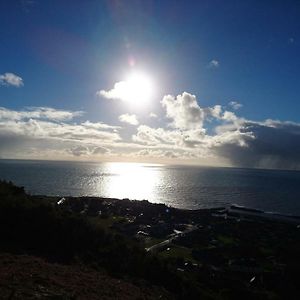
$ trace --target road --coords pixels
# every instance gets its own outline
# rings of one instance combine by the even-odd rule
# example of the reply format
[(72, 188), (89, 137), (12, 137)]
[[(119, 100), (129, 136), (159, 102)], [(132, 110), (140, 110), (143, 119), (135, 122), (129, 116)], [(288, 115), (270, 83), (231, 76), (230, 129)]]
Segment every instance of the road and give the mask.
[(148, 252), (154, 252), (160, 250), (160, 249), (165, 247), (172, 243), (172, 242), (180, 237), (188, 234), (198, 229), (198, 227), (193, 225), (189, 225), (190, 227), (190, 228), (182, 232), (175, 234), (169, 238), (165, 240), (150, 247), (144, 249)]

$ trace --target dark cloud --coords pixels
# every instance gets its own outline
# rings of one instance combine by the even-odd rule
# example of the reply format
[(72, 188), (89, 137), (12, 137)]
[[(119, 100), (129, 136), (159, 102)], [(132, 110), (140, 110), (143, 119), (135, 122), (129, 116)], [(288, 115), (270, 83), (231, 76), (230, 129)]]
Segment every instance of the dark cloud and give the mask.
[(215, 148), (217, 154), (227, 158), (236, 166), (247, 167), (275, 168), (286, 169), (300, 169), (300, 124), (288, 122), (268, 121), (261, 123), (246, 121), (240, 129), (240, 133), (251, 133), (254, 138), (249, 138), (249, 136), (245, 135), (241, 137), (247, 146), (242, 146), (236, 143), (224, 143)]

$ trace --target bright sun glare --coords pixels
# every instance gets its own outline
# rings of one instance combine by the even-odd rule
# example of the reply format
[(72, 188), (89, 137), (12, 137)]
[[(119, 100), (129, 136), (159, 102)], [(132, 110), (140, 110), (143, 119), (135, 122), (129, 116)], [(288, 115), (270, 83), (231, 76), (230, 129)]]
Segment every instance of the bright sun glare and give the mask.
[(122, 91), (122, 98), (127, 102), (131, 103), (135, 105), (143, 105), (147, 103), (151, 98), (153, 94), (153, 84), (151, 79), (146, 75), (142, 73), (133, 73), (128, 76), (128, 78), (123, 82)]

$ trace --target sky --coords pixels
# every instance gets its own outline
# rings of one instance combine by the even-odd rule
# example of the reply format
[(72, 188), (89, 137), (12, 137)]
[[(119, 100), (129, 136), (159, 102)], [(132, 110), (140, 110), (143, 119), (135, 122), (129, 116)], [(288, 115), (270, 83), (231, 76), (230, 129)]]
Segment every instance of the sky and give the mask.
[(300, 1), (181, 1), (97, 0), (77, 1), (1, 0), (0, 8), (0, 158), (112, 161), (135, 161), (263, 168), (300, 169), (300, 164), (300, 56)]

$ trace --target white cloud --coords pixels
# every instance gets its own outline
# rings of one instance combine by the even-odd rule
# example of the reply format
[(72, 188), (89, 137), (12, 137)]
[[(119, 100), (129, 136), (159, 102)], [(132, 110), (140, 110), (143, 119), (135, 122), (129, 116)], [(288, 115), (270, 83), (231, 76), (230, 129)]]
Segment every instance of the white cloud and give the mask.
[(148, 149), (144, 149), (139, 151), (134, 155), (145, 157), (155, 158), (159, 157), (160, 158), (170, 158), (172, 159), (180, 157), (182, 155), (179, 151), (165, 150), (156, 150)]
[(63, 111), (47, 108), (47, 110), (39, 108), (19, 111), (15, 111), (2, 108), (0, 110), (0, 155), (7, 157), (17, 157), (32, 157), (32, 156), (45, 158), (49, 153), (50, 159), (52, 152), (52, 157), (58, 158), (58, 154), (63, 158), (66, 154), (78, 156), (90, 155), (88, 156), (102, 155), (109, 152), (109, 148), (117, 144), (122, 140), (118, 132), (119, 127), (101, 123), (93, 123), (89, 121), (77, 124), (68, 123), (74, 116), (81, 115), (81, 112)]
[(11, 110), (1, 107), (0, 108), (0, 120), (21, 120), (33, 118), (34, 119), (40, 119), (56, 121), (67, 121), (79, 116), (83, 115), (83, 111), (75, 111), (59, 110), (47, 107), (30, 107), (25, 110), (17, 111)]
[(97, 97), (98, 96), (101, 96), (107, 99), (124, 100), (124, 95), (128, 94), (127, 93), (127, 84), (125, 81), (121, 81), (116, 83), (115, 82), (113, 89), (107, 91), (105, 90), (101, 90), (96, 92)]
[(225, 111), (221, 117), (224, 120), (230, 122), (235, 122), (239, 120), (239, 119), (235, 114), (234, 112), (229, 111)]
[(103, 97), (108, 99), (112, 99), (121, 100), (131, 103), (138, 104), (146, 102), (150, 99), (153, 91), (153, 81), (144, 74), (140, 73), (131, 73), (126, 80), (127, 81), (122, 81), (115, 83), (113, 88), (109, 90), (101, 90), (95, 93), (98, 96)]
[(0, 132), (5, 133), (10, 135), (27, 136), (34, 138), (41, 138), (56, 139), (68, 141), (91, 142), (113, 142), (121, 140), (121, 139), (118, 133), (114, 132), (102, 131), (104, 130), (93, 128), (89, 128), (82, 124), (78, 124), (58, 123), (51, 121), (46, 121), (34, 119), (30, 119), (25, 121), (16, 121), (12, 120), (8, 121), (0, 122)]
[(109, 125), (102, 122), (94, 122), (86, 121), (81, 124), (81, 125), (87, 128), (96, 129), (108, 130), (112, 130), (116, 131), (122, 128), (119, 126)]
[(89, 151), (88, 147), (80, 145), (81, 146), (76, 146), (70, 149), (68, 149), (68, 152), (72, 154), (74, 156), (76, 156), (89, 155), (90, 151)]
[(192, 148), (202, 143), (205, 136), (204, 130), (200, 129), (181, 131), (183, 130), (168, 130), (161, 128), (152, 128), (146, 125), (142, 125), (137, 128), (137, 133), (131, 137), (135, 143), (140, 143), (145, 145), (158, 147), (165, 148), (175, 147), (180, 148)]
[(162, 128), (153, 128), (146, 125), (140, 125), (137, 129), (137, 133), (132, 137), (133, 141), (139, 143), (146, 145), (159, 146), (169, 145), (174, 145), (180, 141), (181, 139), (181, 134), (179, 130), (166, 130)]
[(85, 157), (98, 155), (102, 155), (106, 154), (110, 152), (107, 148), (101, 147), (88, 146), (82, 145), (78, 145), (80, 146), (76, 146), (69, 148), (71, 149), (67, 149), (67, 153), (69, 153), (73, 156), (85, 156)]
[(217, 119), (222, 119), (222, 112), (223, 110), (221, 105), (216, 105), (213, 107), (207, 107), (203, 109), (205, 114), (205, 119), (209, 121), (214, 118)]
[(235, 101), (231, 101), (230, 103), (229, 101), (229, 105), (235, 110), (237, 110), (243, 107), (243, 105), (242, 104)]
[(185, 92), (183, 94), (176, 97), (170, 95), (164, 96), (162, 102), (161, 100), (162, 105), (166, 110), (166, 116), (174, 121), (170, 124), (175, 128), (182, 129), (182, 130), (189, 129), (202, 129), (204, 120), (205, 114), (202, 108), (201, 109), (197, 102), (196, 96)]
[(219, 61), (215, 59), (214, 59), (210, 61), (208, 66), (211, 68), (218, 68), (220, 65)]
[(138, 125), (139, 123), (139, 122), (136, 115), (135, 114), (131, 114), (125, 113), (127, 114), (123, 114), (119, 116), (119, 121), (122, 122), (127, 123), (131, 125)]
[(12, 73), (6, 73), (1, 75), (0, 76), (0, 84), (8, 86), (20, 87), (24, 85), (23, 80), (22, 78)]
[[(170, 119), (164, 126), (160, 121), (161, 127), (155, 128), (145, 125), (139, 125), (136, 129), (130, 128), (129, 132), (125, 132), (122, 127), (98, 122), (85, 121), (74, 123), (74, 117), (82, 116), (82, 112), (59, 110), (43, 107), (29, 108), (18, 111), (0, 108), (0, 156), (8, 158), (31, 158), (36, 157), (44, 159), (59, 158), (97, 159), (118, 158), (130, 159), (169, 160), (173, 159), (211, 164), (218, 163), (237, 166), (300, 169), (300, 123), (279, 121), (270, 119), (259, 122), (252, 121), (239, 117), (232, 111), (226, 110), (220, 105), (202, 108), (199, 105), (195, 96), (185, 92), (177, 97), (171, 96), (165, 96), (161, 102), (166, 111), (166, 117)], [(122, 122), (138, 125), (137, 116), (128, 114), (124, 114), (119, 117)], [(210, 129), (206, 130), (208, 120)], [(130, 136), (131, 130), (137, 130)]]
[(93, 155), (103, 154), (107, 154), (111, 151), (110, 150), (104, 147), (95, 147), (92, 152)]
[(150, 119), (151, 118), (157, 118), (158, 117), (157, 114), (156, 114), (152, 112), (149, 114)]

